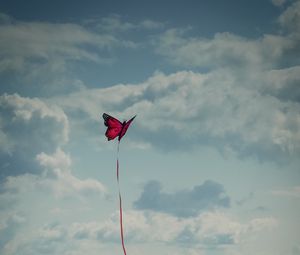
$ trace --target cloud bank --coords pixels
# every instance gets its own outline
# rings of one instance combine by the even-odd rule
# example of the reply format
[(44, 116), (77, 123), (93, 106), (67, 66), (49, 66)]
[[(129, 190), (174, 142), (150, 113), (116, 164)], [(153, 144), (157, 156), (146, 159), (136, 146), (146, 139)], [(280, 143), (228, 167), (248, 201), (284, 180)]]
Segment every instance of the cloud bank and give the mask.
[[(276, 159), (281, 160), (296, 156), (300, 150), (300, 116), (299, 103), (279, 97), (264, 92), (272, 87), (271, 83), (274, 79), (273, 73), (264, 80), (266, 89), (259, 89), (255, 86), (240, 86), (240, 79), (230, 71), (224, 69), (207, 73), (198, 73), (190, 71), (183, 71), (168, 75), (158, 72), (141, 84), (120, 84), (104, 89), (88, 89), (73, 93), (68, 96), (54, 99), (65, 111), (85, 113), (86, 118), (100, 122), (99, 112), (104, 111), (119, 116), (129, 116), (138, 114), (139, 118), (133, 127), (137, 140), (164, 150), (188, 150), (198, 146), (207, 146), (214, 147), (222, 153), (231, 153), (243, 157), (253, 156), (262, 160)], [(294, 78), (282, 75), (283, 81), (292, 84)], [(279, 94), (278, 90), (283, 88), (281, 83), (273, 94)]]

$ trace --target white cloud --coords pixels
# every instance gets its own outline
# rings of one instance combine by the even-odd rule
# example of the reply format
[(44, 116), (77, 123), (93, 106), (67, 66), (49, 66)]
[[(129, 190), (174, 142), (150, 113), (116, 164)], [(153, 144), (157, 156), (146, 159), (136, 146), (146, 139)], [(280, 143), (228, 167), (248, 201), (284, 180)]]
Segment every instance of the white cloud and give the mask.
[(37, 98), (30, 98), (22, 97), (17, 94), (10, 95), (6, 94), (0, 95), (0, 101), (1, 115), (0, 113), (1, 146), (1, 151), (7, 151), (11, 154), (15, 152), (26, 153), (35, 152), (41, 150), (55, 149), (57, 146), (65, 144), (68, 140), (69, 130), (69, 126), (68, 119), (64, 112), (58, 107), (54, 105), (49, 105)]
[[(255, 155), (263, 159), (277, 155), (278, 159), (282, 156), (294, 156), (300, 151), (300, 115), (298, 103), (287, 100), (281, 100), (277, 88), (271, 88), (274, 75), (261, 81), (261, 76), (252, 78), (252, 82), (258, 82), (262, 84), (269, 82), (264, 88), (272, 90), (273, 95), (267, 94), (265, 90), (257, 85), (252, 86), (248, 85), (240, 86), (241, 79), (232, 72), (225, 69), (221, 69), (204, 74), (184, 71), (168, 75), (157, 73), (141, 84), (116, 85), (106, 89), (87, 89), (73, 93), (68, 96), (54, 99), (52, 100), (67, 111), (85, 111), (93, 121), (101, 122), (101, 112), (106, 111), (120, 118), (129, 117), (137, 113), (138, 117), (135, 123), (135, 137), (153, 145), (168, 149), (181, 148), (185, 149), (196, 144), (213, 146), (224, 152), (230, 150), (240, 155)], [(287, 78), (280, 86), (285, 87), (285, 83), (293, 78)]]
[[(215, 212), (203, 213), (196, 217), (187, 219), (180, 219), (166, 214), (158, 213), (145, 213), (134, 211), (126, 211), (124, 214), (124, 225), (126, 226), (124, 230), (125, 239), (128, 244), (135, 243), (162, 242), (170, 244), (190, 244), (190, 247), (210, 247), (208, 246), (221, 247), (224, 245), (235, 245), (247, 242), (247, 238), (260, 232), (264, 232), (265, 230), (272, 229), (277, 226), (277, 220), (272, 217), (266, 218), (255, 218), (246, 223), (241, 223), (220, 212)], [(115, 213), (109, 220), (104, 223), (88, 222), (90, 223), (77, 223), (72, 225), (72, 236), (79, 238), (96, 238), (103, 240), (117, 242), (119, 241), (119, 234), (118, 213)]]
[[(64, 108), (73, 111), (84, 111), (93, 121), (101, 121), (100, 113), (104, 111), (119, 116), (129, 117), (137, 113), (138, 117), (135, 122), (136, 130), (135, 137), (139, 141), (169, 150), (176, 148), (185, 150), (190, 146), (197, 145), (212, 146), (225, 153), (235, 153), (241, 156), (255, 155), (261, 159), (280, 159), (298, 154), (300, 150), (300, 137), (299, 84), (298, 41), (294, 27), (284, 35), (280, 34), (265, 34), (256, 39), (239, 36), (228, 32), (216, 34), (211, 38), (188, 36), (188, 29), (169, 29), (159, 37), (156, 43), (157, 53), (165, 57), (174, 64), (185, 67), (209, 69), (205, 73), (184, 71), (167, 75), (157, 72), (147, 80), (139, 84), (119, 84), (103, 89), (85, 89), (54, 100)], [(282, 27), (290, 27), (293, 22), (297, 24), (297, 12), (299, 0), (290, 6), (279, 18)]]
[(272, 193), (273, 195), (278, 196), (284, 196), (294, 198), (300, 198), (300, 186), (296, 186), (294, 187), (283, 189), (273, 190)]
[(73, 175), (70, 168), (71, 164), (71, 159), (69, 155), (65, 154), (61, 149), (57, 149), (57, 150), (54, 154), (50, 155), (43, 153), (37, 155), (37, 161), (44, 167), (48, 170), (47, 175), (50, 179), (44, 181), (50, 184), (55, 193), (61, 196), (67, 196), (79, 194), (89, 194), (90, 192), (105, 193), (106, 189), (102, 183), (94, 179), (89, 178), (82, 180), (78, 178)]
[(62, 150), (58, 148), (55, 153), (56, 154), (50, 155), (48, 155), (42, 152), (43, 153), (38, 154), (36, 158), (40, 164), (41, 166), (52, 169), (66, 169), (70, 167), (71, 165), (71, 160), (69, 155), (65, 154)]
[(0, 117), (1, 143), (1, 155), (3, 162), (7, 164), (7, 171), (2, 171), (2, 178), (6, 178), (3, 184), (4, 190), (15, 190), (21, 193), (30, 190), (48, 188), (52, 189), (57, 195), (83, 194), (91, 192), (105, 192), (105, 188), (99, 181), (92, 179), (81, 180), (73, 175), (71, 169), (71, 157), (63, 151), (60, 147), (66, 144), (69, 138), (69, 123), (67, 117), (62, 109), (52, 104), (48, 104), (37, 98), (28, 98), (22, 97), (16, 94), (12, 95), (3, 94), (0, 98), (0, 102), (1, 112)]
[(111, 52), (112, 49), (121, 47), (130, 48), (135, 48), (137, 44), (132, 41), (122, 39), (117, 34), (133, 29), (154, 29), (162, 26), (161, 23), (150, 20), (145, 20), (138, 24), (134, 24), (121, 20), (121, 16), (113, 15), (99, 19), (93, 19), (85, 21), (83, 25), (72, 23), (29, 22), (17, 21), (5, 14), (1, 14), (1, 20), (6, 20), (0, 24), (0, 33), (2, 39), (0, 43), (0, 56), (2, 57), (0, 63), (0, 71), (13, 70), (23, 71), (27, 64), (32, 67), (35, 61), (40, 65), (48, 61), (48, 67), (59, 64), (61, 68), (65, 69), (67, 61), (72, 61), (85, 60), (100, 63), (111, 63), (113, 57), (111, 53), (109, 59), (103, 52)]
[(26, 220), (23, 216), (19, 214), (14, 212), (10, 212), (9, 216), (5, 215), (1, 215), (0, 224), (0, 250), (1, 252), (6, 249), (8, 243), (16, 237), (20, 228), (26, 221)]
[(67, 239), (65, 227), (58, 224), (46, 224), (39, 228), (27, 232), (26, 235), (22, 235), (18, 234), (15, 239), (9, 241), (2, 250), (3, 254), (7, 255), (18, 254), (63, 254), (66, 248), (64, 243)]
[[(232, 151), (238, 154), (273, 158), (288, 155), (298, 156), (300, 149), (300, 119), (298, 90), (296, 86), (299, 82), (299, 66), (277, 66), (287, 50), (294, 50), (297, 42), (291, 35), (265, 35), (258, 39), (250, 39), (228, 33), (220, 33), (210, 38), (187, 37), (177, 29), (167, 31), (161, 38), (160, 53), (174, 63), (186, 67), (207, 67), (217, 69), (206, 73), (182, 71), (168, 75), (158, 72), (140, 84), (119, 84), (103, 89), (87, 89), (80, 83), (81, 90), (68, 95), (49, 99), (24, 98), (18, 95), (2, 95), (0, 99), (0, 143), (1, 153), (11, 156), (16, 152), (24, 151), (26, 157), (38, 163), (39, 172), (28, 173), (30, 167), (22, 163), (26, 173), (8, 177), (1, 187), (7, 200), (11, 196), (19, 199), (18, 207), (23, 207), (22, 201), (31, 203), (32, 207), (28, 212), (39, 214), (46, 208), (37, 206), (39, 200), (22, 199), (22, 194), (37, 193), (48, 203), (48, 198), (55, 194), (55, 201), (69, 201), (66, 196), (89, 198), (91, 193), (102, 194), (106, 191), (102, 183), (94, 179), (81, 179), (73, 174), (71, 156), (62, 149), (69, 139), (70, 125), (79, 120), (75, 113), (83, 114), (82, 125), (97, 127), (97, 136), (99, 136), (99, 122), (102, 127), (101, 113), (106, 111), (122, 119), (138, 113), (138, 117), (131, 128), (135, 131), (128, 138), (133, 146), (156, 146), (170, 150), (175, 148), (184, 150), (195, 145), (213, 146), (222, 151)], [(195, 217), (183, 220), (166, 214), (124, 211), (125, 237), (131, 254), (141, 254), (143, 250), (138, 248), (139, 244), (163, 244), (168, 247), (165, 254), (180, 254), (189, 255), (204, 254), (203, 248), (220, 247), (221, 251), (225, 246), (242, 246), (251, 242), (252, 237), (268, 234), (267, 229), (276, 230), (277, 220), (272, 217), (255, 218), (243, 221), (222, 212), (204, 213)], [(35, 73), (55, 73), (64, 72), (68, 61), (86, 60), (99, 63), (109, 61), (103, 58), (101, 52), (114, 47), (136, 47), (132, 42), (118, 40), (115, 35), (101, 34), (84, 26), (69, 24), (61, 24), (13, 22), (9, 17), (1, 15), (0, 20), (5, 23), (0, 30), (15, 42), (10, 46), (1, 45), (0, 54), (6, 55), (0, 62), (0, 70), (26, 70), (26, 66), (46, 62), (42, 69), (33, 68)], [(121, 252), (118, 212), (102, 223), (86, 212), (86, 216), (77, 217), (73, 224), (46, 225), (40, 228), (35, 220), (6, 245), (4, 254), (94, 254), (107, 254)], [(149, 20), (135, 24), (111, 18), (106, 20), (107, 33), (127, 32), (131, 30), (161, 28), (162, 24)], [(294, 29), (293, 19), (297, 16), (297, 11), (289, 9), (280, 20), (283, 28)], [(274, 195), (299, 197), (298, 186), (292, 189), (272, 191)], [(57, 204), (48, 211), (55, 219), (68, 212)], [(26, 217), (19, 216), (13, 220), (18, 226), (24, 224)], [(0, 232), (7, 227), (14, 229), (5, 222), (0, 227)], [(236, 249), (231, 254), (247, 254)], [(85, 221), (86, 217), (92, 217), (94, 221)], [(144, 254), (150, 253), (151, 249), (145, 249)], [(190, 248), (182, 252), (182, 246)], [(57, 31), (57, 37), (50, 36)], [(18, 45), (22, 39), (25, 45)], [(2, 165), (8, 166), (14, 161)]]
[(252, 39), (236, 35), (228, 32), (216, 33), (213, 38), (197, 37), (190, 37), (186, 35), (188, 31), (181, 29), (169, 29), (157, 39), (157, 53), (167, 58), (172, 63), (180, 66), (187, 67), (222, 68), (234, 68), (240, 70), (244, 68), (249, 70), (251, 67), (251, 71), (269, 68), (275, 65), (283, 55), (285, 51), (297, 47), (296, 41), (291, 37), (286, 37), (270, 34), (266, 34), (257, 39)]
[(124, 19), (121, 15), (113, 14), (112, 15), (106, 16), (107, 17), (88, 19), (83, 22), (87, 24), (92, 24), (97, 27), (100, 31), (104, 31), (108, 33), (112, 33), (114, 34), (122, 32), (129, 32), (135, 30), (150, 30), (159, 29), (165, 26), (164, 25), (164, 24), (160, 22), (148, 19), (146, 19), (140, 22), (134, 23), (126, 21)]
[(142, 21), (140, 25), (142, 28), (149, 29), (156, 29), (163, 28), (164, 26), (164, 24), (160, 22), (155, 21), (147, 19), (143, 21)]
[(280, 15), (279, 20), (279, 22), (282, 27), (286, 29), (291, 33), (294, 34), (294, 33), (298, 34), (298, 38), (299, 40), (300, 26), (300, 1), (298, 0), (294, 2)]
[(114, 36), (107, 34), (99, 34), (80, 25), (68, 23), (25, 22), (21, 22), (17, 21), (12, 23), (0, 25), (0, 31), (2, 38), (0, 45), (0, 54), (4, 62), (1, 61), (1, 65), (2, 69), (10, 67), (13, 69), (30, 61), (35, 60), (45, 61), (60, 60), (58, 62), (70, 60), (86, 60), (98, 62), (102, 61), (101, 55), (95, 51), (90, 50), (88, 46), (92, 46), (99, 50), (110, 49), (114, 47), (128, 47), (128, 42), (116, 39)]
[[(115, 61), (117, 57), (114, 50), (121, 48), (136, 48), (135, 42), (125, 40), (111, 32), (99, 31), (92, 25), (82, 25), (74, 23), (26, 22), (11, 19), (11, 23), (6, 17), (7, 22), (0, 23), (0, 74), (9, 78), (3, 82), (9, 84), (3, 84), (4, 87), (2, 91), (17, 91), (26, 95), (48, 96), (53, 94), (66, 93), (67, 91), (79, 89), (76, 70), (78, 62), (83, 62), (87, 65), (93, 64), (98, 65), (110, 65)], [(8, 15), (2, 15), (3, 19)], [(22, 86), (18, 86), (21, 82)]]
[[(41, 153), (37, 155), (37, 160), (45, 170), (39, 174), (32, 174), (28, 173), (15, 176), (8, 176), (2, 184), (0, 201), (5, 203), (5, 210), (0, 210), (3, 214), (11, 215), (15, 211), (23, 212), (25, 216), (14, 215), (12, 224), (8, 225), (0, 220), (0, 252), (5, 255), (22, 254), (67, 254), (66, 251), (75, 249), (69, 236), (69, 225), (56, 223), (54, 224), (48, 224), (52, 221), (65, 221), (73, 217), (77, 219), (76, 212), (86, 209), (87, 201), (92, 201), (93, 194), (101, 196), (107, 192), (102, 183), (94, 179), (81, 179), (73, 175), (71, 168), (71, 157), (59, 148), (52, 154)], [(14, 202), (12, 206), (7, 206), (7, 200)], [(72, 200), (77, 202), (69, 207)], [(80, 218), (86, 218), (81, 215)], [(59, 205), (63, 208), (56, 207)]]
[[(255, 42), (247, 41), (243, 38), (229, 33), (222, 33), (216, 34), (212, 40), (204, 38), (192, 38), (186, 39), (186, 38), (181, 30), (169, 29), (160, 39), (158, 53), (169, 58), (173, 62), (176, 64), (190, 67), (195, 66), (206, 66), (213, 67), (221, 65), (232, 64), (238, 65), (246, 61), (247, 62), (258, 63), (260, 60)], [(247, 54), (244, 53), (247, 48)]]
[[(181, 251), (183, 255), (206, 254), (206, 249), (216, 248), (222, 252), (226, 252), (228, 247), (232, 247), (234, 251), (238, 251), (239, 247), (251, 243), (251, 237), (261, 234), (266, 234), (270, 230), (276, 229), (277, 220), (271, 217), (267, 218), (255, 218), (247, 222), (242, 223), (221, 212), (205, 213), (194, 218), (181, 220), (175, 217), (159, 213), (151, 213), (145, 214), (141, 212), (133, 211), (126, 211), (124, 214), (125, 238), (127, 250), (134, 254), (139, 254), (142, 250), (144, 254), (155, 251), (155, 247), (159, 246), (159, 249), (166, 249), (167, 254), (171, 254), (171, 251)], [(74, 222), (70, 224), (62, 224), (57, 222), (45, 224), (41, 226), (36, 226), (24, 235), (22, 231), (7, 243), (2, 251), (4, 255), (17, 254), (76, 254), (80, 254), (84, 251), (90, 254), (101, 251), (105, 254), (109, 254), (108, 250), (112, 250), (121, 251), (118, 211), (107, 220), (103, 222), (95, 221), (84, 221)], [(145, 247), (152, 247), (151, 252)], [(231, 238), (229, 243), (227, 237)]]
[(274, 95), (282, 99), (287, 100), (299, 101), (300, 97), (300, 90), (298, 89), (300, 78), (298, 74), (299, 74), (300, 70), (300, 66), (295, 66), (291, 67), (282, 69), (276, 69), (270, 70), (268, 73), (267, 71), (264, 78), (265, 80), (265, 86), (263, 89), (267, 90), (269, 93)]
[(287, 1), (285, 0), (271, 0), (274, 5), (277, 6), (281, 6)]
[[(132, 23), (121, 20), (121, 16), (119, 15), (114, 14), (106, 17), (104, 17), (99, 20), (96, 19), (92, 21), (94, 22), (97, 22), (97, 27), (102, 30), (110, 33), (119, 32), (125, 32), (129, 30), (133, 29), (137, 26)], [(90, 20), (91, 23), (92, 20)]]
[(55, 196), (60, 197), (77, 197), (83, 195), (88, 195), (92, 193), (96, 193), (105, 194), (106, 190), (103, 184), (97, 180), (91, 179), (80, 179), (74, 176), (70, 170), (53, 169), (51, 172), (47, 172), (46, 176), (40, 176), (32, 174), (24, 174), (16, 176), (11, 176), (7, 177), (6, 181), (3, 185), (3, 189), (8, 193), (12, 192), (14, 194), (20, 194), (33, 191), (46, 192), (51, 191)]

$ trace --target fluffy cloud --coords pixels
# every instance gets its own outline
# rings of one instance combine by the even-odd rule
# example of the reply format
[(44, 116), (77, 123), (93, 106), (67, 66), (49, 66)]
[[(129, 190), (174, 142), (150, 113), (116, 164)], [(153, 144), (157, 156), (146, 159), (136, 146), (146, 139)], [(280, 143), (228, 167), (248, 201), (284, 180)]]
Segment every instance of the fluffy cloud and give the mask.
[(73, 175), (70, 168), (71, 162), (70, 156), (66, 155), (62, 150), (58, 149), (53, 155), (49, 155), (42, 153), (37, 155), (37, 160), (41, 165), (47, 169), (46, 175), (51, 179), (54, 179), (54, 181), (50, 182), (53, 187), (54, 191), (59, 195), (65, 196), (76, 193), (89, 194), (90, 192), (94, 192), (105, 193), (105, 187), (99, 181), (92, 179), (88, 179), (82, 180), (78, 178)]
[(1, 91), (12, 93), (17, 92), (28, 95), (29, 88), (31, 95), (40, 96), (47, 96), (62, 93), (81, 88), (82, 84), (78, 81), (77, 76), (73, 71), (79, 61), (83, 61), (86, 65), (91, 64), (105, 65), (110, 64), (115, 61), (115, 57), (113, 49), (120, 48), (135, 48), (135, 43), (121, 39), (107, 32), (100, 32), (92, 25), (87, 26), (73, 23), (28, 22), (17, 21), (2, 13), (2, 18), (6, 21), (0, 23), (0, 33), (1, 37), (0, 44), (0, 73), (3, 83)]
[(199, 67), (208, 69), (223, 68), (233, 68), (240, 72), (244, 69), (252, 70), (251, 72), (262, 69), (264, 70), (273, 66), (277, 66), (277, 63), (281, 58), (286, 50), (288, 50), (297, 46), (293, 38), (267, 34), (258, 39), (250, 39), (226, 32), (222, 33), (216, 33), (213, 38), (201, 38), (190, 37), (186, 35), (187, 31), (182, 29), (169, 29), (159, 37), (157, 44), (157, 53), (165, 57), (172, 63), (177, 65), (191, 68), (192, 67)]
[(272, 193), (273, 195), (278, 196), (284, 196), (294, 198), (300, 198), (300, 186), (295, 186), (295, 187), (283, 189), (273, 190)]
[(14, 239), (9, 242), (3, 247), (2, 251), (4, 255), (17, 254), (64, 254), (66, 251), (67, 244), (63, 243), (68, 240), (67, 237), (67, 232), (64, 226), (57, 223), (53, 223), (47, 224), (39, 228), (34, 231), (29, 231), (23, 236), (19, 235)]
[[(203, 251), (206, 249), (217, 248), (222, 250), (229, 246), (238, 245), (246, 245), (251, 242), (251, 238), (259, 234), (266, 234), (268, 230), (275, 230), (277, 225), (277, 221), (274, 217), (254, 218), (245, 222), (240, 222), (228, 215), (218, 212), (203, 213), (195, 217), (182, 219), (169, 215), (161, 213), (145, 213), (138, 211), (124, 211), (125, 229), (125, 238), (129, 249), (134, 254), (138, 254), (138, 247), (142, 245), (149, 245), (168, 244), (168, 250), (175, 248), (180, 249), (188, 247), (183, 254), (194, 254), (191, 250), (196, 249)], [(120, 243), (118, 218), (118, 211), (107, 220), (102, 222), (94, 221), (86, 221), (74, 222), (70, 225), (57, 222), (48, 223), (26, 231), (26, 235), (21, 231), (11, 240), (7, 241), (1, 252), (6, 255), (15, 254), (81, 254), (80, 251), (85, 251), (91, 254), (102, 251), (106, 254), (110, 254), (105, 252), (107, 244), (109, 250), (115, 249), (120, 250)], [(23, 224), (23, 218), (15, 217), (14, 223)], [(0, 231), (5, 230), (5, 225)], [(146, 249), (144, 254), (148, 254)]]
[(281, 6), (287, 1), (285, 0), (272, 0), (272, 3), (276, 6)]
[[(239, 84), (236, 84), (240, 87), (254, 88), (261, 93), (269, 93), (274, 96), (283, 97), (287, 100), (296, 100), (299, 102), (298, 74), (299, 64), (299, 42), (300, 36), (299, 23), (300, 1), (295, 1), (279, 16), (278, 20), (279, 28), (277, 33), (269, 34), (264, 34), (257, 38), (249, 38), (226, 32), (213, 34), (212, 38), (189, 36), (190, 29), (181, 29), (175, 28), (169, 29), (158, 37), (156, 43), (156, 52), (168, 60), (172, 64), (182, 67), (204, 70), (226, 72), (231, 73)], [(274, 3), (282, 3), (285, 1), (274, 1)]]
[(155, 211), (168, 213), (180, 217), (188, 217), (195, 216), (199, 214), (199, 212), (220, 207), (229, 207), (230, 203), (230, 200), (221, 184), (208, 180), (201, 185), (197, 185), (190, 190), (184, 190), (178, 191), (174, 193), (166, 193), (162, 191), (162, 188), (160, 183), (156, 181), (151, 181), (146, 184), (142, 193), (140, 197), (134, 204), (137, 209), (145, 210), (151, 210)]
[(18, 214), (12, 214), (7, 217), (3, 217), (3, 215), (0, 216), (2, 216), (0, 222), (0, 252), (10, 240), (14, 239), (15, 236), (21, 225), (24, 223), (25, 219), (24, 217)]
[[(261, 37), (253, 39), (226, 32), (220, 33), (216, 33), (212, 38), (189, 36), (190, 29), (181, 29), (173, 28), (168, 30), (158, 37), (156, 44), (156, 52), (167, 59), (172, 63), (181, 66), (191, 68), (199, 67), (207, 69), (224, 68), (234, 69), (239, 73), (244, 70), (243, 74), (244, 78), (251, 78), (254, 72), (262, 71), (270, 69), (278, 69), (284, 67), (291, 67), (295, 65), (299, 65), (299, 39), (300, 23), (299, 19), (300, 7), (300, 1), (295, 1), (279, 16), (278, 21), (280, 28), (278, 32), (273, 34), (263, 34)], [(280, 5), (286, 1), (273, 1), (274, 4)]]
[(80, 179), (73, 175), (70, 167), (71, 161), (70, 156), (60, 149), (58, 149), (54, 154), (50, 155), (43, 153), (38, 154), (36, 158), (38, 162), (44, 169), (40, 175), (26, 173), (21, 175), (7, 177), (5, 182), (3, 185), (2, 190), (8, 193), (12, 192), (16, 194), (20, 194), (32, 191), (50, 191), (59, 197), (63, 197), (83, 195), (89, 195), (93, 193), (105, 194), (106, 189), (102, 183), (94, 179)]
[[(245, 241), (247, 237), (257, 233), (277, 226), (277, 220), (272, 217), (260, 218), (255, 218), (246, 223), (241, 223), (232, 219), (228, 215), (218, 212), (211, 212), (201, 214), (195, 217), (182, 219), (162, 213), (144, 213), (136, 211), (127, 211), (124, 216), (126, 226), (125, 231), (125, 236), (128, 243), (135, 242), (141, 243), (146, 242), (161, 242), (177, 244), (189, 244), (192, 246), (216, 247), (226, 245), (238, 244)], [(71, 232), (74, 237), (79, 239), (92, 238), (109, 241), (119, 242), (118, 213), (116, 213), (106, 222), (101, 224), (94, 222), (79, 224), (81, 223), (73, 224)]]
[(38, 62), (49, 61), (54, 58), (60, 60), (78, 60), (83, 59), (91, 61), (101, 62), (101, 57), (97, 52), (90, 50), (88, 46), (96, 47), (96, 49), (102, 50), (109, 49), (113, 47), (124, 46), (129, 46), (126, 42), (120, 41), (114, 37), (108, 34), (99, 34), (82, 26), (69, 23), (57, 23), (35, 22), (23, 22), (15, 21), (10, 23), (5, 23), (0, 25), (0, 32), (2, 36), (0, 47), (0, 55), (2, 56), (1, 67), (1, 71), (10, 68), (14, 69), (22, 67), (27, 61), (32, 61), (36, 60)]
[(6, 14), (0, 13), (0, 73), (3, 84), (0, 91), (10, 93), (18, 92), (25, 95), (46, 96), (69, 92), (83, 87), (84, 86), (78, 78), (78, 64), (83, 64), (86, 66), (95, 65), (101, 68), (101, 65), (110, 65), (118, 59), (117, 50), (121, 49), (135, 49), (138, 44), (129, 39), (124, 39), (125, 33), (132, 29), (142, 31), (161, 28), (164, 24), (150, 20), (144, 20), (136, 24), (123, 21), (119, 15), (114, 15), (82, 21), (81, 23), (70, 23), (58, 22), (54, 23), (46, 22), (28, 22), (16, 20)]
[[(277, 84), (277, 88), (272, 88), (272, 83), (278, 73), (274, 72), (264, 76), (264, 80), (253, 78), (252, 81), (268, 84), (261, 88), (249, 85), (241, 86), (241, 80), (233, 72), (223, 69), (210, 72), (205, 74), (201, 73), (183, 71), (168, 75), (161, 73), (156, 73), (143, 83), (134, 85), (130, 84), (126, 85), (120, 84), (104, 89), (88, 89), (73, 93), (66, 97), (56, 98), (52, 100), (67, 111), (85, 113), (87, 118), (100, 122), (99, 112), (106, 111), (117, 116), (129, 116), (138, 114), (138, 118), (133, 127), (136, 139), (160, 148), (168, 150), (186, 150), (196, 145), (212, 146), (224, 153), (235, 153), (241, 156), (254, 155), (261, 159), (271, 159), (275, 154), (278, 160), (291, 156), (296, 156), (300, 149), (300, 115), (298, 103), (283, 98), (283, 94), (292, 88), (297, 76), (284, 79), (282, 75), (282, 82)], [(271, 90), (273, 94), (266, 93), (267, 89)]]
[(300, 102), (300, 91), (299, 86), (300, 78), (298, 74), (300, 71), (300, 66), (293, 66), (293, 67), (282, 69), (275, 70), (275, 69), (270, 71), (265, 74), (264, 81), (265, 86), (262, 89), (266, 92), (278, 98), (283, 101), (291, 101)]
[[(297, 33), (299, 37), (300, 27), (300, 1), (296, 1), (290, 5), (280, 16), (279, 18), (279, 22), (282, 27), (286, 29), (291, 33), (293, 34)], [(300, 39), (298, 36), (298, 40)]]
[(63, 110), (57, 106), (48, 104), (37, 98), (25, 98), (16, 94), (12, 95), (3, 94), (0, 98), (1, 115), (0, 116), (0, 128), (3, 139), (1, 139), (1, 158), (2, 162), (1, 169), (2, 174), (1, 178), (6, 179), (2, 187), (2, 191), (26, 192), (27, 190), (42, 189), (46, 187), (50, 188), (58, 195), (66, 195), (81, 193), (98, 192), (103, 193), (105, 190), (104, 186), (98, 181), (91, 179), (81, 180), (74, 176), (71, 171), (71, 160), (70, 155), (66, 154), (60, 147), (67, 143), (69, 134), (69, 124), (68, 119)]
[(64, 254), (66, 246), (61, 245), (66, 233), (64, 226), (46, 226), (37, 231), (41, 222), (45, 222), (45, 218), (59, 217), (53, 211), (52, 202), (55, 201), (55, 207), (63, 201), (66, 206), (75, 198), (77, 207), (82, 200), (86, 201), (93, 198), (92, 194), (103, 195), (106, 191), (102, 183), (92, 178), (81, 179), (72, 174), (72, 158), (60, 148), (67, 143), (69, 138), (69, 121), (63, 110), (58, 107), (36, 98), (25, 98), (16, 94), (12, 95), (3, 94), (0, 98), (1, 116), (0, 114), (1, 132), (5, 139), (1, 139), (1, 183), (0, 198), (1, 204), (0, 219), (0, 254)]
[(97, 18), (85, 20), (84, 23), (89, 24), (91, 24), (97, 28), (98, 30), (114, 34), (122, 32), (128, 32), (132, 30), (149, 30), (162, 28), (164, 25), (163, 23), (152, 20), (147, 19), (135, 24), (135, 23), (128, 22), (124, 20), (123, 20), (121, 16), (116, 14), (114, 14), (109, 16), (101, 18)]
[(5, 94), (0, 96), (0, 106), (1, 110), (0, 115), (0, 151), (2, 174), (2, 179), (7, 174), (14, 175), (26, 172), (34, 172), (38, 171), (35, 160), (35, 156), (42, 151), (49, 153), (55, 151), (57, 147), (63, 145), (68, 141), (69, 125), (68, 119), (64, 112), (58, 107), (53, 105), (49, 105), (41, 100), (36, 98), (28, 98), (22, 97), (17, 94), (9, 95)]
[[(14, 151), (20, 148), (24, 150), (24, 144), (30, 144), (29, 141), (42, 149), (47, 150), (45, 143), (50, 144), (49, 148), (55, 145), (64, 144), (68, 139), (68, 135), (69, 129), (67, 116), (64, 113), (59, 107), (53, 105), (49, 105), (37, 98), (30, 98), (22, 97), (17, 94), (10, 95), (4, 94), (0, 96), (1, 116), (1, 126), (2, 132), (6, 134), (11, 139), (15, 139), (11, 150)], [(49, 125), (49, 129), (54, 128), (50, 132), (46, 132), (50, 130), (44, 130)], [(43, 142), (41, 139), (48, 140)], [(21, 140), (25, 138), (25, 142)], [(14, 133), (12, 135), (8, 132)], [(54, 136), (51, 136), (52, 132)], [(18, 129), (16, 133), (16, 129)]]

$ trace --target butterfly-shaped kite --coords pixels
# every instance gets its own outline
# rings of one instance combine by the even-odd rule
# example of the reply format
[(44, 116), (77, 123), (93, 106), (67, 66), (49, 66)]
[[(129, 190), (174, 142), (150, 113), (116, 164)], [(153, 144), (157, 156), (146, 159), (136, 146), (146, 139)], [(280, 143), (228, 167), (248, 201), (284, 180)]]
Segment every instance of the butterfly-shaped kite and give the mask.
[(131, 123), (134, 119), (136, 116), (133, 117), (129, 120), (122, 123), (117, 119), (105, 113), (103, 113), (104, 124), (108, 127), (105, 134), (108, 139), (108, 140), (112, 140), (116, 138), (118, 135), (118, 141), (120, 141), (125, 134)]
[(115, 139), (118, 135), (118, 140), (117, 161), (117, 178), (119, 194), (119, 200), (120, 220), (120, 227), (121, 239), (124, 255), (126, 255), (126, 251), (124, 242), (123, 225), (123, 216), (122, 201), (119, 182), (119, 161), (118, 157), (119, 151), (119, 147), (120, 141), (122, 138), (126, 133), (131, 123), (134, 119), (136, 116), (133, 117), (129, 120), (122, 123), (117, 119), (105, 113), (103, 113), (103, 117), (105, 126), (107, 126), (107, 129), (105, 135), (109, 141)]

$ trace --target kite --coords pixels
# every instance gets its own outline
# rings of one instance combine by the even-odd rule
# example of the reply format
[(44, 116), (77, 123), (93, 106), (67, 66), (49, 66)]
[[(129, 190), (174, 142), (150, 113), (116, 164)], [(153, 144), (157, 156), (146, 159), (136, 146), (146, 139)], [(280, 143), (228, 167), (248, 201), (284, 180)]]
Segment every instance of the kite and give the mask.
[(106, 132), (105, 134), (108, 139), (108, 141), (115, 139), (118, 135), (118, 139), (119, 143), (120, 141), (125, 134), (131, 123), (134, 119), (137, 116), (132, 117), (129, 121), (125, 121), (122, 123), (117, 119), (105, 113), (103, 113), (104, 124), (108, 127)]
[(124, 254), (125, 255), (126, 255), (126, 251), (124, 242), (123, 225), (122, 201), (120, 188), (119, 177), (119, 145), (122, 138), (126, 133), (131, 123), (134, 119), (136, 115), (129, 120), (127, 121), (121, 122), (117, 119), (105, 113), (103, 113), (104, 125), (108, 127), (107, 128), (105, 135), (107, 137), (108, 141), (113, 140), (117, 137), (118, 137), (117, 159), (117, 179), (119, 195), (119, 209), (120, 219), (119, 217), (120, 223), (120, 233), (122, 246)]

